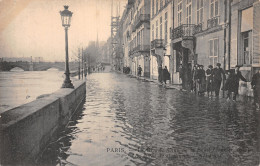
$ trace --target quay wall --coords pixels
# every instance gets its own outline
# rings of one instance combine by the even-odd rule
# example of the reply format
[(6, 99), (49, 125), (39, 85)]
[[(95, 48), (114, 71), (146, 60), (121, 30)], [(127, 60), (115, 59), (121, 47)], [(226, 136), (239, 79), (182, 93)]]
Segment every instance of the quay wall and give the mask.
[(1, 114), (0, 121), (0, 164), (6, 165), (15, 164), (22, 164), (31, 163), (35, 161), (40, 153), (46, 146), (51, 140), (51, 139), (59, 128), (67, 124), (75, 111), (80, 104), (85, 99), (86, 91), (86, 85), (85, 81), (77, 81), (73, 83), (75, 88), (73, 89), (64, 88), (57, 91), (49, 95), (35, 100), (31, 102), (12, 109), (5, 112)]

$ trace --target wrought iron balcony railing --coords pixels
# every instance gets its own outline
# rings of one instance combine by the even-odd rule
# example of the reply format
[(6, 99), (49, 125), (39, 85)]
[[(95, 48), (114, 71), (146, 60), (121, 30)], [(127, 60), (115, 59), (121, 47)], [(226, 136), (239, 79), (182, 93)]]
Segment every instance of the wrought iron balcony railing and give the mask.
[(194, 25), (194, 34), (196, 34), (202, 32), (203, 23), (198, 23), (200, 24)]
[(137, 28), (144, 22), (149, 22), (150, 20), (150, 14), (140, 14), (140, 15), (137, 19), (135, 23), (135, 28)]
[(215, 27), (219, 25), (219, 16), (215, 16), (217, 17), (214, 17), (208, 20), (207, 23), (207, 28), (209, 29)]
[(129, 54), (128, 52), (129, 56), (133, 55), (134, 51), (133, 53), (133, 50), (129, 50)]
[(193, 24), (183, 24), (179, 26), (173, 30), (173, 35), (172, 33), (173, 39), (176, 39), (186, 37), (193, 37), (194, 33), (195, 33), (194, 29), (195, 25)]
[(134, 48), (135, 53), (136, 52), (140, 52), (149, 51), (150, 49), (150, 45), (138, 45), (138, 46)]
[(164, 40), (162, 39), (156, 39), (152, 41), (151, 42), (151, 49), (159, 48), (163, 48), (164, 46)]
[(131, 26), (132, 30), (132, 32), (135, 32), (136, 31), (136, 27), (133, 23)]

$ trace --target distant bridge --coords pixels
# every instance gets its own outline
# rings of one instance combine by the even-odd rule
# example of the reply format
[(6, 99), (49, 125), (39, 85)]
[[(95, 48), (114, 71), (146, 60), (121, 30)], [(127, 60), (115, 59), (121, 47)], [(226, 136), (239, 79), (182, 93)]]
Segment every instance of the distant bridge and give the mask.
[[(14, 68), (17, 67), (22, 69), (25, 71), (45, 71), (51, 68), (55, 68), (61, 71), (64, 71), (65, 69), (65, 62), (25, 62), (20, 61), (16, 62), (0, 62), (0, 71), (9, 71)], [(78, 65), (80, 65), (76, 62), (71, 62), (70, 61), (69, 66), (70, 71), (74, 71), (78, 70)]]

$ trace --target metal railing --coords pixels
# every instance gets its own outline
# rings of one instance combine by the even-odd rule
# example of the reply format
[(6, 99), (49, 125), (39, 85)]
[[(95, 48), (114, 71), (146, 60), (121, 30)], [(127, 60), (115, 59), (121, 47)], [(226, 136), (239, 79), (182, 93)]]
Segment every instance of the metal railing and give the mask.
[(219, 18), (221, 17), (217, 16), (215, 17), (214, 17), (208, 20), (207, 23), (207, 28), (209, 29), (215, 27), (219, 25)]
[(172, 33), (173, 39), (174, 39), (186, 37), (193, 37), (194, 33), (195, 33), (194, 29), (195, 25), (193, 24), (183, 24), (179, 26), (173, 30), (173, 35)]
[(200, 24), (194, 25), (194, 34), (195, 34), (199, 33), (203, 31), (203, 23), (198, 23)]
[(150, 49), (150, 45), (138, 45), (138, 46), (134, 48), (135, 53), (136, 52), (145, 51), (149, 51)]
[(151, 49), (160, 48), (164, 47), (164, 40), (162, 39), (156, 39), (152, 41), (151, 42)]
[(150, 20), (150, 14), (140, 14), (139, 17), (138, 16), (135, 22), (135, 28), (137, 28), (144, 22), (149, 22)]
[(136, 27), (133, 23), (131, 26), (132, 32), (135, 32), (136, 31)]
[(133, 55), (134, 51), (133, 53), (133, 50), (129, 50), (129, 56)]

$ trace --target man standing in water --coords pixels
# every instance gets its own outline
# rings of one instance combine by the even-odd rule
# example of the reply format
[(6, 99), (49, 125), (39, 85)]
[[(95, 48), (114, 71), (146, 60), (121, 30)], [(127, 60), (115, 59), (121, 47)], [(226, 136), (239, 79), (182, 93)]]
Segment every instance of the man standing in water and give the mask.
[(170, 74), (167, 68), (167, 66), (165, 66), (165, 67), (162, 71), (162, 79), (166, 86), (166, 81), (169, 80), (170, 80)]
[(253, 75), (251, 84), (253, 89), (254, 95), (254, 103), (259, 110), (260, 106), (260, 69), (258, 69), (258, 72), (257, 72)]
[(239, 83), (240, 79), (245, 82), (246, 82), (248, 81), (244, 78), (239, 70), (240, 68), (241, 67), (237, 65), (235, 68), (235, 70), (233, 74), (231, 71), (229, 78), (230, 83), (228, 84), (231, 84), (227, 87), (228, 91), (228, 100), (231, 96), (232, 91), (234, 94), (232, 99), (234, 100), (232, 101), (236, 101), (236, 97), (238, 94)]
[(219, 97), (219, 93), (221, 85), (222, 79), (222, 75), (224, 80), (226, 79), (224, 70), (220, 67), (221, 65), (222, 64), (218, 63), (216, 65), (216, 68), (214, 68), (213, 73), (213, 83), (216, 97)]
[(213, 87), (212, 89), (213, 85), (212, 87), (213, 81), (212, 82), (213, 77), (212, 74), (213, 70), (213, 66), (211, 65), (209, 65), (207, 70), (206, 71), (206, 89), (208, 97), (209, 97), (209, 93), (210, 93), (212, 97), (212, 91)]
[(138, 71), (138, 76), (141, 77), (142, 69), (140, 65), (139, 64)]

